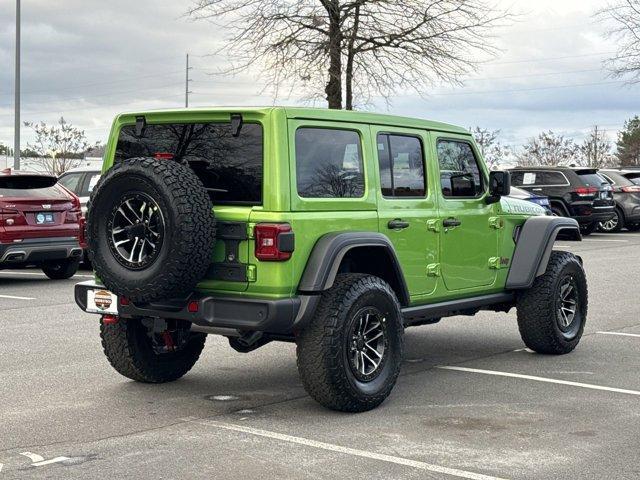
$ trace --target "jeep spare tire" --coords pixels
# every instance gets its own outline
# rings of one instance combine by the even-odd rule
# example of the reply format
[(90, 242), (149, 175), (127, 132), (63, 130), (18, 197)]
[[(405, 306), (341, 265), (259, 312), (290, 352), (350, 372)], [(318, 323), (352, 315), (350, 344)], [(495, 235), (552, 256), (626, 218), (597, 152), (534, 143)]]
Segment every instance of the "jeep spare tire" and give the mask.
[(110, 291), (137, 303), (147, 303), (155, 300), (179, 297), (191, 291), (206, 274), (212, 257), (215, 240), (215, 221), (210, 198), (201, 181), (190, 168), (171, 160), (159, 160), (144, 157), (127, 159), (117, 163), (103, 175), (93, 191), (88, 206), (87, 236), (89, 248), (89, 256), (97, 276)]

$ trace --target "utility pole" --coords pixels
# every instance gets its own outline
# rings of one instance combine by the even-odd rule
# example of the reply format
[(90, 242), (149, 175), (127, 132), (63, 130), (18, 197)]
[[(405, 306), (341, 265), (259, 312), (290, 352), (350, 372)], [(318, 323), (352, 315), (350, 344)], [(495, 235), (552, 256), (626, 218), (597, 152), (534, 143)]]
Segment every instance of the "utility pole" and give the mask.
[(189, 104), (189, 94), (192, 93), (189, 89), (189, 82), (193, 81), (189, 78), (189, 70), (193, 69), (189, 65), (189, 55), (187, 52), (186, 56), (185, 85), (185, 108), (188, 108)]
[(20, 49), (21, 35), (20, 28), (21, 24), (20, 13), (20, 0), (16, 0), (16, 34), (15, 57), (15, 83), (14, 87), (15, 95), (14, 106), (15, 110), (14, 117), (14, 169), (19, 171), (20, 167), (20, 87)]

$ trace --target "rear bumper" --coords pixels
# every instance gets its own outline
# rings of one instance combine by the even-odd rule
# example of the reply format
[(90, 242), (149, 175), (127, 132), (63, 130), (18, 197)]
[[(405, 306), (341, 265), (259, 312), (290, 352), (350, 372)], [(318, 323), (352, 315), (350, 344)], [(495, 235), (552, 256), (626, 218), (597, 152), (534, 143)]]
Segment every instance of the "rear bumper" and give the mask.
[(0, 267), (4, 268), (24, 264), (38, 263), (49, 260), (58, 260), (70, 258), (81, 258), (83, 251), (79, 244), (78, 239), (74, 237), (63, 237), (61, 238), (48, 238), (26, 239), (20, 242), (16, 242), (7, 244), (0, 244)]
[[(296, 297), (272, 300), (268, 299), (237, 299), (230, 297), (218, 297), (194, 292), (187, 297), (142, 305), (117, 305), (118, 316), (125, 318), (148, 317), (183, 320), (204, 327), (233, 329), (240, 331), (255, 331), (283, 335), (290, 335), (307, 322), (314, 309), (315, 303), (304, 297)], [(75, 301), (82, 310), (87, 311), (87, 289), (104, 289), (104, 287), (92, 281), (75, 284)], [(193, 305), (197, 304), (197, 311), (189, 311), (189, 304)]]
[(589, 212), (589, 214), (577, 215), (571, 216), (581, 224), (590, 224), (594, 222), (601, 222), (609, 220), (615, 216), (615, 206), (604, 206), (602, 207), (590, 207), (584, 209), (579, 213), (585, 213)]

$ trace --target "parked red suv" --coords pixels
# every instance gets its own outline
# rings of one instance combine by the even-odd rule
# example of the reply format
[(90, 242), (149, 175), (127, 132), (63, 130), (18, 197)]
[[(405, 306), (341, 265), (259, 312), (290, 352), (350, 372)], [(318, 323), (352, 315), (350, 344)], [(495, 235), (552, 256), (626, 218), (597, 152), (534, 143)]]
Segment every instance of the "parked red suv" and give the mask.
[(79, 198), (67, 189), (57, 184), (56, 177), (34, 173), (5, 170), (0, 172), (0, 269), (21, 268), (32, 266), (39, 267), (51, 279), (68, 279), (76, 273), (82, 255), (84, 240), (84, 220), (82, 216)]

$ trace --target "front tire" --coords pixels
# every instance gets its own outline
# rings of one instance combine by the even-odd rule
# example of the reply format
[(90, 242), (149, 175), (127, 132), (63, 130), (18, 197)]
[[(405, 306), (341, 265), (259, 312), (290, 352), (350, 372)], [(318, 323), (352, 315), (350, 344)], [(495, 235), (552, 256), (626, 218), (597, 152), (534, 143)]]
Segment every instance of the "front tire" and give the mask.
[[(123, 376), (136, 381), (146, 383), (163, 383), (177, 380), (186, 374), (194, 365), (198, 359), (204, 347), (206, 335), (199, 333), (193, 333), (187, 330), (172, 329), (162, 334), (155, 334), (145, 325), (141, 319), (120, 319), (114, 324), (105, 324), (103, 316), (100, 325), (100, 334), (105, 355), (114, 369)], [(167, 334), (171, 336), (168, 342), (165, 336)]]
[(53, 280), (62, 280), (72, 278), (77, 272), (81, 261), (77, 259), (65, 259), (63, 260), (47, 261), (42, 267), (43, 273), (49, 278)]
[(302, 382), (309, 395), (325, 407), (335, 410), (349, 412), (361, 412), (370, 410), (381, 404), (391, 392), (398, 377), (403, 356), (403, 322), (399, 303), (393, 291), (387, 283), (377, 277), (361, 274), (340, 274), (336, 279), (333, 287), (324, 293), (312, 322), (297, 338), (297, 365)]
[(569, 353), (577, 346), (583, 333), (587, 317), (588, 299), (588, 292), (586, 278), (582, 265), (576, 256), (568, 252), (553, 251), (550, 257), (546, 272), (535, 280), (531, 288), (520, 293), (517, 299), (517, 318), (521, 336), (527, 347), (539, 353), (556, 355)]

